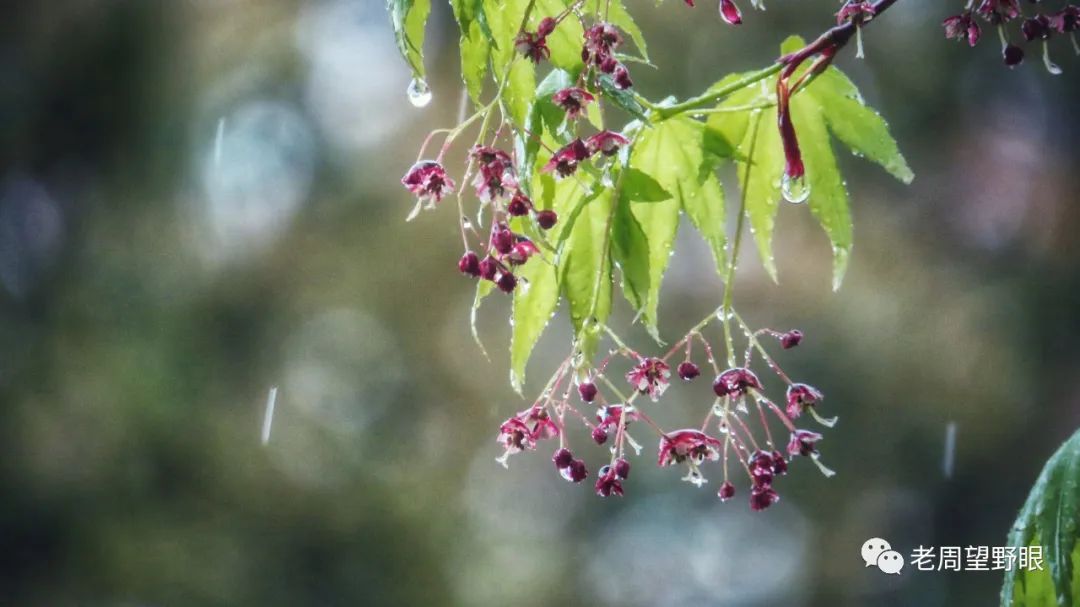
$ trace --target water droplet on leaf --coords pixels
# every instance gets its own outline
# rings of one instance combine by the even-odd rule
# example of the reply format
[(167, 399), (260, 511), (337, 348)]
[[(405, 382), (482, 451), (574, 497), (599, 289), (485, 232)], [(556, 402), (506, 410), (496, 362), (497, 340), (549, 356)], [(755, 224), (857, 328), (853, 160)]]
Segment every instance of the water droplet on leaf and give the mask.
[(791, 177), (785, 174), (782, 179), (781, 187), (782, 195), (788, 202), (797, 204), (805, 202), (808, 198), (810, 194), (810, 187), (804, 175), (797, 177)]
[(424, 80), (419, 78), (414, 78), (408, 86), (407, 93), (410, 102), (414, 107), (421, 108), (427, 106), (431, 101), (433, 96), (430, 88)]

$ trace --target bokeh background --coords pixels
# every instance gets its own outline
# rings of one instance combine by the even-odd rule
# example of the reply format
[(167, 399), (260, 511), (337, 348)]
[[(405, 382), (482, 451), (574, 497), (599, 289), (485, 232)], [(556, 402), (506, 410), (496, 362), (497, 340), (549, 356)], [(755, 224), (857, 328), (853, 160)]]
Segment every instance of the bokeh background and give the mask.
[[(435, 101), (422, 110), (406, 102), (407, 77), (380, 0), (142, 1), (54, 0), (6, 4), (0, 30), (0, 603), (7, 605), (395, 605), (530, 606), (553, 605), (974, 605), (995, 605), (1000, 573), (911, 573), (896, 577), (864, 569), (857, 550), (867, 537), (884, 536), (905, 554), (921, 545), (1000, 545), (1042, 463), (1080, 423), (1080, 288), (1077, 60), (1062, 39), (1052, 48), (1066, 75), (1050, 77), (1035, 60), (1012, 72), (1001, 66), (994, 32), (974, 51), (943, 39), (939, 22), (963, 2), (903, 0), (867, 32), (865, 61), (845, 52), (839, 62), (886, 117), (918, 177), (906, 188), (863, 160), (843, 155), (857, 223), (855, 255), (842, 291), (830, 292), (828, 243), (804, 207), (785, 205), (779, 217), (779, 288), (768, 281), (748, 246), (735, 302), (755, 324), (804, 330), (805, 345), (781, 356), (787, 371), (827, 393), (826, 413), (842, 417), (821, 447), (838, 476), (828, 481), (803, 461), (783, 483), (783, 502), (765, 513), (751, 513), (742, 501), (721, 505), (712, 490), (695, 491), (672, 471), (653, 468), (651, 441), (635, 466), (626, 498), (603, 500), (556, 477), (545, 451), (514, 458), (509, 473), (495, 464), (497, 423), (525, 404), (508, 386), (506, 299), (492, 296), (481, 311), (480, 330), (493, 358), (485, 361), (468, 333), (473, 282), (458, 276), (455, 214), (448, 207), (404, 224), (412, 199), (397, 183), (428, 129), (453, 125), (460, 100), (455, 29), (446, 3), (436, 2), (426, 49)], [(651, 97), (691, 95), (728, 72), (765, 65), (790, 32), (810, 37), (828, 25), (837, 2), (773, 0), (736, 30), (722, 24), (712, 3), (629, 1), (660, 69), (633, 68), (639, 90)], [(665, 284), (661, 333), (671, 341), (719, 302), (720, 287), (703, 242), (685, 228)], [(706, 382), (672, 390), (655, 416), (671, 423), (699, 416), (708, 403)], [(549, 328), (528, 371), (535, 393), (570, 339), (563, 315)], [(260, 446), (263, 407), (270, 386), (280, 387), (271, 442)], [(954, 473), (944, 474), (946, 427), (956, 427)], [(575, 438), (594, 466), (602, 451)]]

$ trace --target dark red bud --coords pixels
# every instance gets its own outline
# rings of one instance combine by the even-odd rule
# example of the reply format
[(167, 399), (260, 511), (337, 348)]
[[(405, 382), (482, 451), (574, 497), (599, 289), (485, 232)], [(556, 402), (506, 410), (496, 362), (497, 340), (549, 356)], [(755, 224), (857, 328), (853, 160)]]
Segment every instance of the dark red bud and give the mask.
[(596, 426), (592, 431), (591, 435), (593, 440), (599, 445), (604, 444), (607, 440), (608, 436), (606, 430), (601, 426)]
[(1038, 39), (1043, 40), (1049, 38), (1051, 32), (1049, 19), (1042, 15), (1037, 15), (1036, 17), (1027, 19), (1022, 23), (1021, 28), (1022, 35), (1024, 36), (1025, 40), (1030, 41)]
[(460, 258), (458, 265), (459, 271), (464, 274), (475, 277), (480, 276), (480, 261), (476, 253), (469, 251)]
[(578, 391), (582, 401), (585, 402), (590, 403), (594, 401), (597, 395), (598, 390), (595, 384), (590, 381), (586, 381), (578, 385)]
[(492, 247), (501, 254), (508, 254), (513, 248), (515, 241), (513, 233), (507, 228), (503, 227), (495, 230), (492, 235), (491, 240)]
[(525, 201), (524, 197), (517, 195), (515, 195), (510, 201), (507, 206), (507, 212), (512, 216), (523, 216), (527, 214), (529, 210), (529, 208)]
[(630, 464), (626, 459), (620, 458), (616, 460), (614, 469), (617, 476), (622, 479), (627, 479), (630, 471)]
[(577, 459), (572, 461), (568, 468), (571, 482), (579, 483), (587, 477), (588, 473), (584, 460)]
[(536, 217), (537, 222), (542, 229), (547, 230), (556, 225), (558, 217), (555, 211), (551, 210), (544, 210), (537, 212)]
[(796, 329), (794, 329), (785, 333), (780, 336), (780, 342), (783, 349), (790, 349), (799, 345), (803, 338), (803, 333)]
[(516, 277), (511, 272), (503, 272), (499, 277), (497, 283), (498, 288), (505, 293), (511, 293), (515, 290), (517, 283)]
[(731, 25), (740, 25), (742, 22), (741, 14), (738, 8), (732, 0), (720, 0), (719, 10), (721, 15), (725, 22)]
[(1024, 56), (1023, 50), (1018, 46), (1010, 44), (1003, 49), (1003, 59), (1006, 66), (1013, 67), (1019, 65), (1023, 62)]
[(724, 502), (728, 501), (734, 497), (736, 492), (734, 485), (729, 481), (724, 481), (721, 485), (718, 491), (718, 497)]
[(697, 365), (689, 361), (685, 361), (678, 366), (677, 370), (679, 377), (686, 381), (692, 380), (700, 375), (700, 370)]
[(480, 261), (478, 268), (480, 277), (489, 280), (494, 280), (498, 269), (498, 265), (496, 261), (490, 257), (487, 257)]
[(561, 470), (570, 466), (573, 460), (573, 456), (570, 450), (563, 448), (559, 448), (554, 454), (552, 460), (557, 469)]
[(750, 501), (750, 506), (753, 511), (762, 511), (779, 501), (779, 495), (769, 486), (756, 486), (751, 490)]
[(553, 32), (558, 24), (556, 20), (550, 17), (544, 17), (539, 24), (537, 30), (537, 35), (541, 37), (546, 37)]
[(788, 466), (787, 461), (779, 451), (774, 450), (771, 454), (772, 460), (772, 470), (775, 475), (785, 475), (788, 470)]

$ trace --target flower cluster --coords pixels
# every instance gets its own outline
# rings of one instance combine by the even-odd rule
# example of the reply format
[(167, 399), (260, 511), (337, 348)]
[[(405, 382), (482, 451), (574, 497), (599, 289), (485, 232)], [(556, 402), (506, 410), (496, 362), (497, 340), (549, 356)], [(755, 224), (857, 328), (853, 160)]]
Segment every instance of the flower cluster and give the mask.
[(980, 40), (982, 31), (978, 21), (981, 20), (997, 29), (1001, 43), (1003, 61), (1007, 66), (1014, 67), (1022, 63), (1026, 54), (1022, 47), (1009, 41), (1008, 27), (1019, 21), (1019, 33), (1026, 43), (1041, 42), (1043, 63), (1051, 74), (1060, 74), (1062, 70), (1050, 59), (1049, 42), (1053, 37), (1068, 35), (1075, 53), (1080, 55), (1080, 47), (1075, 36), (1080, 20), (1080, 6), (1069, 4), (1062, 5), (1059, 10), (1042, 12), (1027, 16), (1018, 0), (972, 0), (963, 12), (946, 18), (942, 23), (947, 38), (964, 41), (973, 48)]
[(622, 37), (614, 25), (607, 23), (599, 23), (589, 28), (585, 33), (585, 41), (582, 50), (582, 59), (585, 64), (594, 66), (599, 72), (610, 76), (617, 89), (629, 89), (633, 84), (626, 66), (616, 59), (615, 50), (622, 42)]
[[(476, 234), (473, 223), (462, 217), (462, 234), (465, 250), (457, 265), (461, 273), (493, 282), (504, 292), (513, 292), (520, 281), (514, 270), (541, 251), (534, 239), (511, 229), (511, 220), (516, 217), (532, 216), (534, 226), (543, 232), (557, 225), (558, 217), (554, 210), (537, 208), (516, 173), (517, 159), (502, 149), (478, 143), (470, 151), (465, 181), (472, 174), (471, 184), (481, 208), (491, 208), (493, 215), (491, 230), (479, 254), (469, 247), (469, 230)], [(575, 174), (581, 162), (591, 159), (612, 157), (631, 142), (624, 136), (608, 129), (575, 139), (551, 152), (551, 157), (540, 170), (562, 178)], [(417, 202), (407, 219), (411, 220), (423, 209), (434, 209), (438, 202), (455, 192), (455, 183), (442, 164), (442, 159), (457, 133), (452, 131), (436, 160), (419, 160), (402, 179), (402, 184), (417, 197)], [(616, 88), (626, 89), (632, 85), (627, 68), (616, 58), (615, 50), (622, 42), (622, 35), (611, 23), (599, 23), (586, 30), (582, 42), (582, 54), (588, 64), (595, 67), (597, 73), (610, 76)], [(572, 12), (568, 8), (562, 14), (542, 18), (535, 31), (521, 30), (515, 41), (515, 50), (537, 64), (550, 57), (547, 39)], [(597, 101), (598, 84), (583, 72), (577, 84), (555, 92), (551, 101), (565, 112), (567, 123), (573, 123), (585, 113), (589, 105)]]
[[(633, 83), (627, 68), (616, 56), (615, 50), (624, 42), (622, 36), (613, 24), (602, 21), (586, 29), (581, 54), (583, 63), (610, 78), (617, 89), (625, 90), (632, 87)], [(540, 23), (536, 32), (521, 31), (515, 41), (515, 50), (537, 64), (550, 57), (550, 50), (547, 45), (547, 38), (569, 13), (565, 12), (555, 17), (546, 17)]]
[[(803, 334), (796, 330), (781, 332), (764, 329), (753, 332), (735, 315), (748, 344), (741, 364), (722, 370), (716, 365), (712, 347), (701, 331), (715, 316), (700, 323), (662, 356), (645, 356), (631, 349), (605, 327), (615, 346), (595, 368), (575, 369), (573, 355), (566, 359), (549, 381), (541, 396), (530, 408), (502, 422), (497, 439), (504, 451), (497, 461), (505, 465), (512, 454), (536, 449), (539, 439), (559, 439), (552, 461), (564, 479), (579, 483), (589, 475), (586, 464), (569, 449), (568, 423), (578, 421), (586, 427), (595, 445), (606, 446), (609, 459), (598, 471), (594, 489), (600, 497), (623, 496), (630, 468), (626, 446), (640, 456), (641, 446), (630, 435), (631, 424), (642, 420), (658, 438), (657, 466), (685, 468), (684, 480), (700, 487), (707, 483), (706, 467), (719, 463), (724, 477), (716, 494), (724, 503), (736, 496), (737, 488), (730, 476), (732, 464), (745, 472), (749, 487), (748, 503), (753, 511), (764, 510), (780, 500), (775, 481), (788, 473), (789, 461), (801, 457), (812, 459), (827, 477), (834, 473), (820, 464), (817, 446), (823, 435), (795, 426), (795, 421), (807, 413), (825, 427), (831, 427), (836, 419), (822, 419), (815, 411), (824, 398), (821, 392), (808, 384), (792, 382), (764, 347), (763, 338), (772, 337), (784, 349), (790, 349), (802, 342)], [(701, 369), (692, 359), (692, 345), (702, 343), (708, 361), (715, 371), (712, 387), (714, 397), (700, 426), (664, 431), (637, 403), (642, 395), (656, 404), (670, 386), (672, 358), (682, 353), (685, 359), (677, 365), (678, 376), (687, 384), (701, 375)], [(769, 398), (765, 385), (751, 367), (757, 354), (787, 387), (783, 407)], [(609, 367), (620, 359), (630, 366), (623, 376), (629, 391), (624, 391)], [(786, 447), (773, 441), (773, 424), (779, 424), (787, 432)], [(578, 403), (599, 404), (594, 416), (583, 415)], [(728, 341), (729, 360), (733, 352)]]
[(540, 171), (545, 172), (553, 172), (558, 177), (568, 177), (575, 172), (581, 162), (596, 155), (607, 156), (614, 156), (621, 147), (628, 144), (629, 140), (620, 134), (605, 130), (595, 134), (584, 140), (577, 138), (553, 153), (551, 158)]
[(540, 230), (548, 230), (557, 223), (557, 215), (553, 210), (537, 210), (531, 200), (519, 187), (512, 159), (506, 152), (492, 147), (478, 145), (472, 149), (470, 155), (477, 168), (473, 184), (477, 197), (483, 205), (493, 205), (498, 219), (492, 223), (483, 258), (471, 250), (466, 250), (458, 263), (459, 271), (464, 274), (494, 282), (502, 292), (510, 293), (515, 290), (518, 280), (514, 273), (515, 268), (524, 264), (541, 250), (529, 237), (513, 231), (506, 220), (511, 217), (519, 217), (531, 214)]

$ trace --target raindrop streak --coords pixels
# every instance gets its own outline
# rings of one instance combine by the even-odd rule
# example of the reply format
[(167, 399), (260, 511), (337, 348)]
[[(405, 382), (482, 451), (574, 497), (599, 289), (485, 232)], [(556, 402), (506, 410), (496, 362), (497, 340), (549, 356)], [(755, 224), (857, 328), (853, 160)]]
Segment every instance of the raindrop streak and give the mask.
[(431, 101), (433, 96), (430, 88), (424, 80), (419, 78), (414, 78), (408, 87), (407, 94), (410, 102), (414, 107), (421, 108), (427, 106)]
[(222, 157), (223, 144), (226, 122), (225, 117), (221, 117), (217, 124), (213, 151), (214, 167), (220, 167)]
[(808, 198), (810, 194), (810, 187), (805, 175), (793, 178), (788, 176), (785, 172), (783, 176), (781, 186), (782, 195), (788, 202), (796, 204), (805, 202)]
[(272, 422), (276, 400), (277, 390), (278, 388), (275, 386), (270, 388), (266, 404), (261, 435), (261, 444), (265, 446), (269, 441)]
[(956, 436), (957, 426), (956, 422), (949, 422), (946, 426), (943, 461), (943, 473), (946, 479), (952, 478), (954, 470), (955, 458)]

